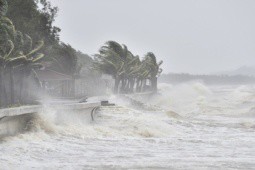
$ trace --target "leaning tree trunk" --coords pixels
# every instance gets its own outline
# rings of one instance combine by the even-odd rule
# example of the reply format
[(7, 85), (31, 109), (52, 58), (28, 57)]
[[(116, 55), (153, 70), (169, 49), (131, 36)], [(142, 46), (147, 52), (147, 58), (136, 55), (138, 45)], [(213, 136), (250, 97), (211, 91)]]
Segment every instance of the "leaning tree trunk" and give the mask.
[(124, 88), (125, 92), (125, 93), (129, 93), (130, 91), (130, 79), (129, 78), (127, 79), (126, 80), (125, 90)]
[(115, 78), (114, 91), (114, 93), (117, 94), (119, 93), (119, 89), (120, 79), (118, 76)]
[(122, 82), (120, 91), (121, 93), (125, 93), (126, 81), (126, 79), (124, 78), (120, 81)]
[(145, 86), (146, 88), (146, 79), (143, 79), (141, 85), (141, 92), (142, 92), (146, 91)]
[(141, 90), (141, 79), (139, 78), (137, 79), (136, 92), (140, 92)]
[(129, 89), (130, 93), (132, 93), (134, 92), (135, 79), (133, 78), (132, 78), (130, 80), (130, 91)]

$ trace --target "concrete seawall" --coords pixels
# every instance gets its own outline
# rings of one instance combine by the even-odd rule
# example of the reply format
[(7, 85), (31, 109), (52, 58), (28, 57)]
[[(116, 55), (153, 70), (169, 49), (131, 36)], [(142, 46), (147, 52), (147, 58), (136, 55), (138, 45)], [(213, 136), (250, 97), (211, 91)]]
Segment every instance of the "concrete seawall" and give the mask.
[(95, 108), (100, 106), (100, 102), (95, 102), (91, 103), (77, 103), (65, 104), (43, 105), (25, 106), (13, 108), (0, 109), (0, 138), (8, 136), (17, 135), (15, 134), (21, 133), (29, 129), (29, 122), (39, 115), (41, 114), (41, 115), (49, 111), (53, 111), (56, 116), (61, 118), (62, 117), (74, 117), (78, 115), (83, 119), (88, 122), (92, 120), (91, 115), (92, 110)]

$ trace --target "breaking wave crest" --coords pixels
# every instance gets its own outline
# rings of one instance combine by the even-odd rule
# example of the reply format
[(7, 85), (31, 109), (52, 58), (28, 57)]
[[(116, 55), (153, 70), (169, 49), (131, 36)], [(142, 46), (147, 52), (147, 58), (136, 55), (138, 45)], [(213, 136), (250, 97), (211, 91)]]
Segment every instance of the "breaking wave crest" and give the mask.
[[(140, 138), (168, 137), (184, 133), (182, 130), (182, 125), (192, 126), (192, 120), (197, 117), (222, 115), (232, 117), (250, 116), (255, 116), (253, 104), (255, 102), (254, 87), (248, 86), (243, 86), (234, 88), (224, 87), (218, 88), (210, 87), (198, 82), (188, 83), (176, 86), (168, 84), (159, 84), (160, 94), (154, 96), (148, 100), (137, 98), (133, 96), (133, 100), (137, 101), (149, 107), (145, 111), (143, 106), (139, 109), (136, 107), (132, 107), (129, 102), (113, 95), (110, 100), (116, 103), (119, 106), (107, 107), (102, 107), (96, 117), (94, 123), (91, 119), (90, 114), (81, 113), (65, 112), (58, 113), (54, 110), (46, 107), (45, 112), (41, 114), (35, 114), (26, 127), (27, 134), (39, 133), (51, 135), (57, 135), (72, 136), (82, 138), (133, 138), (142, 137)], [(238, 124), (239, 126), (250, 127), (254, 127), (254, 124), (249, 122), (244, 121)], [(19, 135), (24, 137), (24, 134)]]

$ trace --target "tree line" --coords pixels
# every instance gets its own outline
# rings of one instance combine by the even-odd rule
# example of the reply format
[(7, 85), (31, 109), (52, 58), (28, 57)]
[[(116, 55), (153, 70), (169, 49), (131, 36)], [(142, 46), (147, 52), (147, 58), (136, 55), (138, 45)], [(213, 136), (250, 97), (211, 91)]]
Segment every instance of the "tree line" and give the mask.
[[(99, 53), (94, 56), (94, 67), (101, 72), (112, 76), (115, 80), (114, 91), (116, 93), (128, 93), (150, 91), (157, 92), (157, 78), (163, 70), (160, 67), (164, 61), (157, 62), (157, 59), (153, 52), (148, 52), (142, 60), (140, 58), (138, 55), (134, 55), (128, 48), (126, 45), (121, 45), (117, 42), (113, 41), (108, 41), (100, 48)], [(150, 85), (145, 84), (149, 80)]]
[(58, 8), (51, 5), (50, 1), (44, 0), (0, 0), (0, 107), (4, 107), (19, 104), (30, 104), (34, 100), (28, 95), (31, 90), (31, 81), (35, 82), (33, 86), (40, 87), (40, 83), (36, 74), (36, 70), (41, 68), (47, 65), (49, 69), (72, 76), (74, 78), (80, 74), (82, 65), (78, 62), (79, 58), (83, 58), (87, 61), (86, 66), (93, 63), (91, 57), (76, 50), (70, 45), (60, 41), (59, 36), (61, 29), (53, 25), (56, 16), (58, 12)]
[(109, 74), (115, 79), (114, 93), (123, 93), (142, 92), (148, 90), (153, 91), (157, 91), (157, 77), (163, 70), (159, 67), (163, 62), (157, 62), (156, 56), (152, 52), (148, 52), (142, 60), (138, 55), (133, 55), (126, 45), (121, 45), (114, 41), (109, 41), (99, 49), (99, 53), (91, 57), (73, 48), (71, 45), (61, 42), (59, 36), (61, 29), (53, 25), (58, 12), (58, 8), (51, 5), (50, 1), (46, 0), (0, 0), (0, 107), (5, 107), (17, 104), (30, 104), (35, 100), (28, 95), (32, 90), (28, 87), (32, 85), (34, 89), (38, 89), (42, 86), (35, 71), (46, 66), (50, 69), (64, 74), (71, 75), (74, 79), (81, 76), (86, 77), (93, 77), (98, 78), (100, 73)]
[(59, 10), (57, 7), (53, 6), (49, 0), (1, 0), (8, 2), (8, 10), (6, 15), (14, 24), (16, 29), (23, 33), (28, 35), (36, 42), (43, 40), (45, 45), (40, 49), (41, 53), (45, 54), (43, 61), (43, 63), (47, 63), (48, 67), (53, 70), (66, 74), (73, 76), (75, 76), (79, 70), (76, 69), (79, 68), (78, 58), (78, 54), (76, 54), (80, 52), (75, 49), (69, 44), (64, 43), (60, 41), (59, 34), (62, 30), (58, 27), (54, 26), (54, 22)]
[[(18, 98), (19, 103), (25, 103), (26, 95), (28, 89), (25, 88), (29, 77), (33, 77), (34, 80), (38, 80), (35, 69), (40, 69), (42, 66), (40, 62), (44, 56), (44, 54), (38, 52), (44, 46), (44, 41), (39, 41), (34, 44), (32, 39), (29, 35), (22, 32), (16, 29), (12, 21), (6, 16), (8, 9), (8, 3), (4, 0), (0, 0), (0, 93), (0, 106), (6, 106), (11, 104), (15, 104), (15, 98)], [(34, 82), (39, 84), (39, 80)], [(19, 89), (14, 88), (19, 86)]]

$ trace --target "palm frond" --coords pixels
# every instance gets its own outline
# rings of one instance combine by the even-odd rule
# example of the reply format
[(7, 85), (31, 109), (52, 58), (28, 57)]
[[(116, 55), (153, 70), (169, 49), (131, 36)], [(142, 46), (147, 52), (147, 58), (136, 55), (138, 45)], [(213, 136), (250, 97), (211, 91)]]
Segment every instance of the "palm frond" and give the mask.
[(32, 43), (33, 45), (32, 39), (29, 35), (25, 34), (24, 37), (24, 44), (23, 48), (25, 49), (23, 49), (25, 53), (29, 53), (32, 49)]
[(37, 62), (43, 59), (45, 55), (41, 53), (40, 52), (37, 56), (32, 59), (33, 62)]
[(27, 54), (25, 55), (28, 57), (29, 57), (41, 49), (44, 45), (44, 41), (39, 41), (37, 46), (31, 51)]
[(3, 57), (6, 59), (10, 57), (10, 55), (14, 49), (14, 43), (10, 40), (8, 40), (7, 43), (7, 45), (9, 49), (9, 52)]
[(158, 66), (161, 66), (163, 63), (162, 59), (159, 63), (158, 61)]
[(10, 58), (7, 60), (5, 65), (7, 66), (5, 67), (11, 66), (23, 64), (23, 62), (26, 62), (27, 61), (27, 57), (25, 56), (18, 56), (20, 57)]

